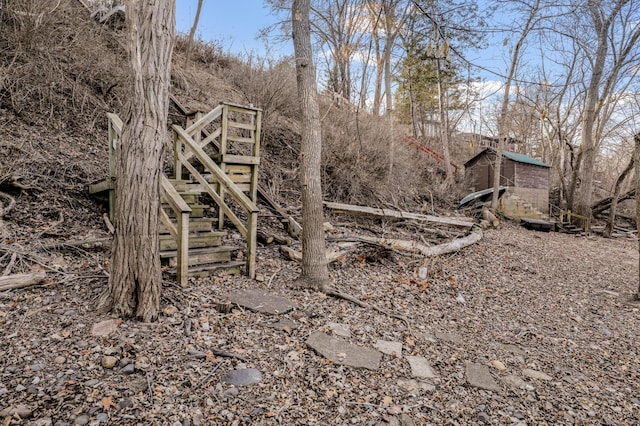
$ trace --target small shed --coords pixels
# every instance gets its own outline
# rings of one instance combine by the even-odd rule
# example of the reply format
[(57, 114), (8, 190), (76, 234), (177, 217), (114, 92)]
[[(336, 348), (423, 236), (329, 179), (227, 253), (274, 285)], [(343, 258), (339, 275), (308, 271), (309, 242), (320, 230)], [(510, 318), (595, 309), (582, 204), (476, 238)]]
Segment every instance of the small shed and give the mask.
[[(504, 151), (502, 160), (500, 185), (508, 187), (507, 193), (502, 204), (502, 210), (508, 217), (540, 217), (540, 213), (549, 214), (549, 186), (550, 166), (538, 160), (522, 154)], [(469, 191), (474, 192), (493, 187), (496, 150), (488, 146), (476, 154), (465, 163), (465, 182)]]

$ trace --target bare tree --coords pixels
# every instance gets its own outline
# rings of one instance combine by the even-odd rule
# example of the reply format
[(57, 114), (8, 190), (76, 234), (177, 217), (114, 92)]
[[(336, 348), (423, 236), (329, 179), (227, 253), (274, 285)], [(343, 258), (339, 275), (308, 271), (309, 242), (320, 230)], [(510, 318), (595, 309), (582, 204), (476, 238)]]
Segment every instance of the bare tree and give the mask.
[[(638, 154), (634, 151), (626, 167), (618, 177), (616, 180), (614, 187), (614, 192), (611, 199), (611, 203), (609, 209), (609, 217), (605, 229), (604, 234), (609, 237), (612, 235), (615, 221), (617, 206), (624, 181), (634, 168), (636, 159)], [(640, 137), (640, 133), (634, 136), (635, 143), (634, 148), (635, 150), (640, 145), (637, 141)]]
[(635, 67), (637, 72), (639, 58), (637, 48), (640, 37), (640, 27), (637, 23), (638, 17), (637, 10), (639, 5), (633, 0), (618, 0), (612, 1), (588, 0), (588, 22), (593, 31), (592, 38), (582, 41), (581, 47), (585, 50), (590, 67), (585, 101), (581, 118), (581, 131), (579, 155), (582, 161), (580, 169), (575, 169), (574, 186), (579, 178), (580, 184), (574, 200), (574, 210), (587, 219), (582, 222), (586, 231), (590, 228), (592, 194), (594, 178), (594, 170), (599, 141), (597, 137), (597, 126), (602, 124), (602, 111), (612, 100), (611, 96), (624, 76), (623, 72)]
[(534, 0), (530, 5), (525, 2), (521, 2), (528, 10), (528, 15), (512, 50), (510, 63), (504, 86), (503, 96), (500, 111), (498, 118), (498, 148), (496, 152), (496, 157), (494, 165), (494, 174), (493, 191), (491, 204), (491, 208), (495, 211), (498, 205), (502, 158), (508, 136), (506, 125), (509, 106), (510, 92), (513, 81), (521, 56), (521, 52), (527, 37), (540, 21), (539, 13), (541, 9), (540, 4), (540, 0)]
[(302, 140), (300, 154), (302, 203), (303, 212), (302, 259), (302, 273), (298, 280), (302, 286), (325, 292), (329, 283), (329, 277), (325, 252), (325, 240), (323, 226), (322, 194), (321, 181), (321, 124), (319, 110), (315, 67), (312, 56), (309, 18), (310, 14), (310, 0), (293, 0), (292, 9), (292, 23), (297, 81), (301, 115)]
[(100, 306), (122, 316), (135, 316), (146, 322), (157, 319), (160, 299), (161, 279), (159, 252), (158, 220), (160, 197), (159, 193), (164, 139), (166, 135), (170, 74), (175, 28), (175, 0), (158, 0), (151, 2), (141, 2), (130, 0), (126, 2), (126, 14), (131, 90), (120, 144), (117, 148), (115, 167), (117, 177), (115, 215), (115, 233), (111, 261), (111, 271), (108, 286), (100, 301)]
[[(636, 156), (635, 161), (635, 173), (636, 203), (636, 225), (637, 229), (640, 229), (640, 164), (640, 137), (635, 137), (635, 146), (634, 155)], [(636, 294), (636, 300), (640, 300), (640, 269), (639, 272), (639, 283), (638, 288)], [(640, 252), (640, 237), (638, 240), (638, 248)], [(640, 258), (639, 263), (640, 265)]]
[(204, 0), (198, 0), (198, 2), (193, 24), (190, 30), (185, 61), (185, 65), (189, 64), (191, 53), (193, 46), (194, 38), (196, 30), (198, 25), (202, 7)]

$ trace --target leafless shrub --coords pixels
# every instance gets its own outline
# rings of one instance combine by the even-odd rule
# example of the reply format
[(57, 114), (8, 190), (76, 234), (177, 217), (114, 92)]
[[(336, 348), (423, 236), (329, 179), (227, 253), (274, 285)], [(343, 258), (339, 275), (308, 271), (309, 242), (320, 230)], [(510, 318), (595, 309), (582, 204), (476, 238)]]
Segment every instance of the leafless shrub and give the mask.
[(91, 20), (87, 12), (79, 3), (68, 0), (7, 0), (2, 6), (2, 21), (6, 31), (0, 31), (0, 45), (11, 46), (11, 49), (0, 49), (0, 68), (4, 71), (0, 83), (0, 107), (8, 108), (31, 123), (46, 123), (60, 129), (87, 124), (91, 125), (102, 118), (102, 113), (112, 104), (120, 104), (118, 90), (123, 72), (121, 49), (112, 34), (104, 35), (107, 30)]

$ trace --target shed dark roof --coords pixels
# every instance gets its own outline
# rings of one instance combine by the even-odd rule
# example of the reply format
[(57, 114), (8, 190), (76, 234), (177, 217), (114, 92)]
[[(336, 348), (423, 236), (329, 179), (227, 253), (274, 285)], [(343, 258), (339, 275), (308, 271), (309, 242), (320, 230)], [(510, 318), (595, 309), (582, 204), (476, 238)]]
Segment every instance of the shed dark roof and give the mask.
[[(502, 152), (504, 157), (516, 162), (534, 165), (543, 167), (550, 168), (551, 166), (547, 164), (523, 154), (516, 153), (505, 151)], [(464, 163), (465, 167), (467, 167), (469, 163), (481, 155), (486, 152), (490, 152), (495, 153), (496, 151), (494, 148), (488, 147), (482, 150), (475, 155)]]

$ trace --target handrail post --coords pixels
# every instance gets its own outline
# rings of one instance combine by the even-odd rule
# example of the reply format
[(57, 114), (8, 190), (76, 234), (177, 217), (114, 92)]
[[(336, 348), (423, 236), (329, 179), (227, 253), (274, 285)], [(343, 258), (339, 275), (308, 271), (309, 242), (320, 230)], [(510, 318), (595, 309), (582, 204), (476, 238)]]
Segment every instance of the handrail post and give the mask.
[(258, 213), (254, 212), (248, 212), (247, 235), (247, 276), (251, 279), (255, 279), (256, 269), (256, 257), (257, 235), (257, 231)]
[(176, 271), (178, 282), (181, 287), (186, 287), (188, 283), (188, 258), (189, 246), (188, 242), (189, 232), (188, 230), (189, 226), (189, 212), (182, 212), (178, 215), (177, 232), (177, 267)]
[[(228, 117), (229, 109), (227, 105), (224, 105), (222, 110), (221, 125), (220, 148), (219, 152), (221, 159), (219, 166), (222, 171), (226, 173), (226, 169), (224, 161), (224, 157), (226, 153), (227, 148), (228, 126)], [(221, 208), (218, 211), (218, 229), (222, 230), (224, 226), (224, 221), (225, 215)], [(225, 197), (225, 191), (223, 186), (219, 184), (219, 196), (223, 201)]]

